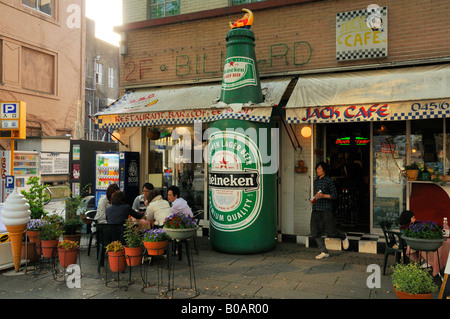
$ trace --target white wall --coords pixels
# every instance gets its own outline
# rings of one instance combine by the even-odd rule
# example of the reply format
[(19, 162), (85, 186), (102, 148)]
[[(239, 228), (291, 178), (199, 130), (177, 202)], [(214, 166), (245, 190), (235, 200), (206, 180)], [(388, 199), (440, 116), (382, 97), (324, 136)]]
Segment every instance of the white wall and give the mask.
[[(291, 129), (288, 124), (288, 129), (295, 146), (299, 142), (302, 148), (295, 150), (284, 127), (280, 128), (282, 137), (280, 175), (281, 173), (281, 230), (282, 234), (308, 236), (310, 232), (310, 224), (311, 206), (309, 202), (310, 196), (310, 187), (313, 170), (310, 166), (311, 160), (311, 138), (303, 138), (300, 133), (301, 128), (305, 125), (292, 125), (297, 138), (295, 138)], [(307, 173), (295, 173), (295, 168), (299, 159), (303, 159), (308, 169)]]

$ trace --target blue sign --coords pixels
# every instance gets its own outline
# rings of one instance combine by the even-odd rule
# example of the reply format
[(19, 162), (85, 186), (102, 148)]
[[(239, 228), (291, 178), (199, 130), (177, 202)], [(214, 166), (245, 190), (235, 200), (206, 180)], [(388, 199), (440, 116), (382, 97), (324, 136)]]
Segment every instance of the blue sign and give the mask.
[(6, 175), (5, 178), (5, 188), (8, 189), (14, 189), (15, 183), (15, 177), (10, 175)]
[(19, 117), (19, 103), (1, 103), (1, 119), (18, 119)]

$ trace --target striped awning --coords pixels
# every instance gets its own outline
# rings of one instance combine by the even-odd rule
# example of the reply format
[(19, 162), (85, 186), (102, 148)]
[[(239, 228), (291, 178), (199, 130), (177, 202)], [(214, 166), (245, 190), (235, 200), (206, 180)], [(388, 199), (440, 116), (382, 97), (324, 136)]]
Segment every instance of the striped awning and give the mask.
[(221, 84), (193, 85), (127, 91), (120, 99), (113, 103), (101, 112), (95, 114), (95, 121), (99, 128), (114, 128), (163, 125), (192, 124), (196, 122), (209, 122), (224, 119), (236, 119), (269, 123), (273, 106), (278, 105), (292, 78), (290, 77), (261, 80), (261, 86), (264, 96), (264, 102), (258, 104), (246, 103), (226, 104), (219, 101), (221, 90)]
[(300, 77), (292, 94), (286, 106), (287, 123), (330, 123), (364, 121), (385, 121), (442, 118), (450, 115), (450, 64), (369, 71), (348, 72), (332, 74), (325, 74)]

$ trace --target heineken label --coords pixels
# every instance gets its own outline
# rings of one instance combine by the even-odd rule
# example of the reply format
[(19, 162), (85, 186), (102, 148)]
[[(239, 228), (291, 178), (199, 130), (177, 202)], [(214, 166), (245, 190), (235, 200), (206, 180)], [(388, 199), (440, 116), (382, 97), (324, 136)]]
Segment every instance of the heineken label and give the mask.
[(258, 80), (256, 74), (256, 70), (255, 61), (247, 57), (230, 57), (225, 60), (224, 73), (223, 72), (222, 90), (232, 90), (240, 88), (248, 85), (252, 85), (256, 86)]
[(247, 136), (238, 132), (223, 132), (219, 131), (214, 133), (210, 137), (208, 146), (209, 162), (209, 171), (208, 176), (210, 221), (214, 228), (219, 230), (232, 232), (244, 229), (252, 224), (257, 218), (261, 210), (262, 198), (262, 173), (261, 175), (262, 162), (260, 153), (256, 143)]

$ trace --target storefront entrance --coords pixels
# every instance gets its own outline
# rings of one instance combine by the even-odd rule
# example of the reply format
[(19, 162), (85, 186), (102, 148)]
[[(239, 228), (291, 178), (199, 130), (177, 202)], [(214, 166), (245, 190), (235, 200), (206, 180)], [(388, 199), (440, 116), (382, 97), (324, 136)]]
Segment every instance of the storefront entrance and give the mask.
[(330, 175), (336, 183), (339, 198), (335, 201), (334, 211), (339, 228), (344, 231), (366, 233), (380, 233), (379, 224), (381, 220), (389, 220), (396, 226), (400, 212), (406, 208), (405, 193), (405, 177), (401, 174), (406, 161), (407, 146), (406, 131), (406, 121), (386, 121), (382, 122), (362, 122), (317, 124), (316, 161), (326, 160), (331, 168)]
[(366, 122), (360, 122), (356, 123), (318, 124), (318, 132), (322, 133), (324, 143), (323, 152), (325, 158), (331, 169), (329, 174), (335, 182), (338, 193), (338, 200), (335, 200), (334, 211), (339, 228), (344, 231), (364, 232), (366, 233), (370, 232), (370, 150), (371, 146), (370, 133), (370, 123)]

